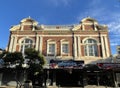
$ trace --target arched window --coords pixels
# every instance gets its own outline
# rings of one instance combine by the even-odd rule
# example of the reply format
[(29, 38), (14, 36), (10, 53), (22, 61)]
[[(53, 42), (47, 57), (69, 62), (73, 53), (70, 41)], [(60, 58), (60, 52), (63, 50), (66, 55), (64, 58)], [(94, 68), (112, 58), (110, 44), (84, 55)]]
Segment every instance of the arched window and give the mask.
[(33, 42), (31, 39), (24, 39), (21, 43), (21, 52), (24, 53), (25, 49), (30, 48), (32, 48)]
[(86, 39), (88, 40), (84, 41), (85, 47), (84, 46), (85, 56), (98, 56), (97, 43), (97, 41), (93, 39)]

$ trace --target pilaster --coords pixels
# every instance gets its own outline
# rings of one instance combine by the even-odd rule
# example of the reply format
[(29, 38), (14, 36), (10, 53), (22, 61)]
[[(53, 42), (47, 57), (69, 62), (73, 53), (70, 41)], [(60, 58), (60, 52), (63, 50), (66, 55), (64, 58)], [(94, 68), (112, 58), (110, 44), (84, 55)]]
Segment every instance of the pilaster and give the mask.
[(81, 40), (79, 35), (78, 38), (78, 57), (81, 58)]
[(42, 53), (42, 46), (43, 40), (42, 42), (43, 39), (41, 35), (39, 39), (39, 45), (40, 43), (39, 48), (40, 53)]
[(108, 43), (107, 36), (104, 37), (105, 41), (105, 46), (106, 50), (105, 48), (106, 52), (107, 57), (111, 56), (110, 55), (109, 52)]
[(106, 57), (105, 52), (105, 47), (103, 38), (105, 37), (101, 36), (100, 39), (101, 37), (101, 41), (102, 53), (103, 58), (105, 58)]
[(15, 37), (11, 36), (9, 49), (9, 52), (12, 52), (13, 46), (14, 38)]
[(17, 36), (14, 37), (13, 48), (13, 52), (17, 51), (16, 50), (17, 40)]
[(74, 36), (74, 54), (75, 60), (77, 57), (77, 47), (76, 36)]
[(36, 44), (35, 49), (38, 50), (39, 38), (38, 34), (37, 36), (36, 34)]

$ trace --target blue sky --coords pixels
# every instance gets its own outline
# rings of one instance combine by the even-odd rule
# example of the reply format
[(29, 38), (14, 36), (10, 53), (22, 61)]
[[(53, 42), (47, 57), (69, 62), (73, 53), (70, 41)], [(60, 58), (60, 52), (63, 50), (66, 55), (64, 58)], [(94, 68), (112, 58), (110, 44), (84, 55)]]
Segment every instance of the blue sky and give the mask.
[(13, 25), (19, 24), (19, 23), (22, 19), (27, 17), (29, 16), (39, 22), (39, 24), (54, 25), (59, 24), (63, 25), (70, 24), (77, 24), (84, 18), (88, 16), (89, 16), (96, 19), (100, 24), (104, 24), (108, 25), (109, 29), (109, 34), (111, 46), (112, 55), (116, 53), (116, 45), (120, 45), (120, 0), (0, 0), (0, 48), (1, 48), (5, 49), (7, 46), (10, 33), (9, 32), (10, 27)]

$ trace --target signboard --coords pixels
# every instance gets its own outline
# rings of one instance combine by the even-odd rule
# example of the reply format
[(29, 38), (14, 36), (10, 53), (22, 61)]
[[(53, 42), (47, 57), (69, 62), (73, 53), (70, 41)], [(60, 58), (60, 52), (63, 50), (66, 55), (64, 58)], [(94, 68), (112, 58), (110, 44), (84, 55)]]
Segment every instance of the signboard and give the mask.
[(107, 69), (120, 68), (120, 63), (97, 63), (97, 65), (99, 68), (106, 69)]
[(81, 61), (69, 60), (51, 60), (50, 63), (50, 68), (54, 68), (52, 69), (59, 68), (68, 68), (79, 69), (77, 68), (82, 69), (83, 68), (84, 62), (85, 61)]

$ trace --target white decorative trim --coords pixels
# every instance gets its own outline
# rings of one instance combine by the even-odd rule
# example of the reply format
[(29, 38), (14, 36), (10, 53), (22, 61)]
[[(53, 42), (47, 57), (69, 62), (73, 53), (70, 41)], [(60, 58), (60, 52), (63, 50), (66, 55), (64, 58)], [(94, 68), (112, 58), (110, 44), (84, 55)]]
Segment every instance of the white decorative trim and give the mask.
[(105, 47), (104, 43), (103, 36), (99, 37), (101, 38), (101, 42), (102, 52), (103, 58), (107, 57), (105, 55)]
[(74, 55), (76, 59), (77, 57), (77, 43), (75, 35), (74, 37)]
[(72, 28), (73, 32), (75, 30), (78, 30), (81, 26), (81, 24), (78, 25)]
[(24, 28), (23, 27), (25, 26), (21, 25), (21, 29), (19, 30), (23, 31)]
[(96, 28), (96, 24), (94, 22), (94, 30), (97, 31), (99, 29)]
[(38, 50), (38, 46), (39, 40), (39, 36), (36, 36), (36, 44), (35, 49)]
[[(74, 35), (38, 35), (40, 38), (40, 36), (45, 37), (49, 37), (47, 36), (54, 37), (70, 37)], [(86, 36), (84, 37), (88, 36), (87, 37), (89, 36), (94, 37), (92, 36), (97, 37), (99, 36), (99, 34), (95, 35), (85, 34), (87, 35), (83, 34), (77, 34), (74, 36), (84, 36), (82, 37)], [(35, 37), (37, 35), (26, 35), (30, 37)], [(27, 37), (24, 35), (17, 35), (19, 37)], [(107, 36), (107, 34), (101, 34), (101, 36)], [(15, 36), (16, 36), (16, 35), (12, 35)]]
[(90, 23), (96, 22), (94, 23), (98, 23), (96, 20), (90, 17), (87, 17), (81, 20), (82, 23), (86, 23), (88, 22), (84, 22), (88, 20), (92, 22)]
[(29, 37), (31, 36), (25, 36), (19, 40), (19, 44), (21, 44), (21, 42), (27, 38), (27, 39), (31, 39), (33, 42), (34, 45), (35, 41), (35, 40), (31, 38)]
[(33, 25), (32, 30), (33, 31), (35, 31), (35, 25)]
[(42, 52), (42, 48), (43, 38), (41, 36), (39, 42), (40, 46), (39, 44), (39, 50), (41, 54)]
[(14, 38), (15, 37), (11, 36), (9, 49), (9, 52), (12, 52), (14, 40)]
[(20, 25), (15, 25), (11, 27), (10, 30), (11, 31), (15, 31), (19, 29), (20, 27)]
[(78, 37), (78, 56), (80, 59), (81, 55), (81, 40), (79, 35)]
[(107, 37), (104, 37), (105, 41), (105, 42), (106, 54), (108, 58), (110, 56), (109, 52), (108, 45)]
[(92, 39), (96, 41), (98, 44), (99, 42), (99, 40), (90, 36), (91, 37), (84, 38), (82, 41), (83, 44), (87, 39)]
[[(69, 42), (66, 40), (63, 39), (59, 41), (61, 42), (60, 45), (61, 43), (60, 47), (61, 45), (61, 51), (60, 56), (62, 56), (62, 54), (69, 54), (69, 49), (70, 51), (69, 46)], [(68, 44), (68, 53), (63, 53), (62, 50), (62, 45), (64, 44)]]
[(98, 24), (96, 23), (92, 23), (94, 22), (88, 23), (84, 23), (84, 22), (81, 24), (85, 25), (89, 25)]
[(13, 52), (17, 51), (16, 50), (17, 40), (17, 36), (13, 37), (15, 38), (14, 41), (13, 48)]
[(57, 52), (57, 46), (56, 41), (50, 39), (48, 40), (47, 41), (47, 56), (52, 53), (49, 53), (49, 44), (55, 44), (55, 49), (54, 56), (56, 56)]

